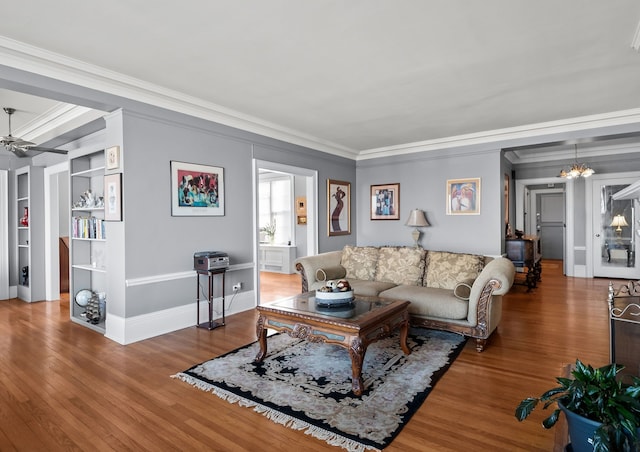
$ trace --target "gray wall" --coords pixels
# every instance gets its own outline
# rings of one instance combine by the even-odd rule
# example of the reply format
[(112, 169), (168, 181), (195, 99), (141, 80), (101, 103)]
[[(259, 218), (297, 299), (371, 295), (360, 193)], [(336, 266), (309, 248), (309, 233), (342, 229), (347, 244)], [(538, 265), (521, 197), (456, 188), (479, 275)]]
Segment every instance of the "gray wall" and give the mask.
[[(422, 233), (420, 244), (426, 249), (496, 255), (502, 253), (504, 229), (503, 190), (503, 168), (500, 150), (476, 150), (454, 149), (358, 162), (357, 171), (358, 226), (357, 235), (359, 245), (412, 245), (411, 228), (404, 226), (410, 211), (415, 208), (424, 210), (430, 226), (421, 229)], [(473, 178), (481, 178), (480, 215), (446, 215), (446, 181), (450, 179)], [(400, 220), (370, 220), (370, 185), (400, 183)]]
[[(355, 182), (355, 162), (290, 145), (245, 134), (241, 136), (220, 134), (219, 125), (196, 120), (188, 117), (172, 117), (170, 121), (164, 117), (146, 115), (125, 111), (123, 115), (123, 179), (125, 242), (125, 277), (130, 279), (181, 272), (192, 269), (194, 251), (217, 250), (227, 252), (232, 264), (244, 264), (253, 262), (253, 203), (252, 158), (318, 170), (321, 202), (326, 196), (326, 179), (330, 177)], [(169, 170), (171, 160), (224, 167), (225, 215), (218, 217), (171, 217)], [(193, 281), (178, 280), (151, 285), (128, 287), (126, 293), (126, 318), (194, 302)], [(346, 243), (355, 243), (355, 233), (345, 238), (326, 237), (327, 209), (321, 205), (319, 211), (320, 251), (339, 249)], [(235, 271), (227, 277), (227, 285), (242, 281), (245, 291), (253, 288), (253, 269)]]

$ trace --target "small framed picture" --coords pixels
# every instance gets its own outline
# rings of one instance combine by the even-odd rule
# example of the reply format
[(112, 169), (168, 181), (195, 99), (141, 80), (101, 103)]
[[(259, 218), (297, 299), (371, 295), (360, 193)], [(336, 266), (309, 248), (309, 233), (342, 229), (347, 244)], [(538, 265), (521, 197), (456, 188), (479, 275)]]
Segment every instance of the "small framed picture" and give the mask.
[(468, 179), (461, 179), (447, 180), (446, 185), (446, 215), (480, 215), (481, 182), (480, 178), (470, 178)]
[(106, 149), (105, 154), (106, 152), (106, 170), (112, 170), (120, 168), (120, 146), (113, 146)]
[(328, 236), (348, 235), (351, 234), (350, 227), (350, 182), (327, 179), (327, 204), (328, 210), (327, 214), (328, 222)]
[(224, 205), (224, 169), (220, 167), (171, 161), (171, 206), (171, 216), (224, 216), (225, 212)]
[(122, 174), (118, 173), (104, 176), (104, 181), (105, 211), (104, 216), (106, 221), (122, 221), (122, 199), (121, 182)]
[(400, 183), (394, 183), (396, 184), (376, 185), (371, 185), (370, 190), (370, 220), (399, 220), (400, 211), (399, 199)]

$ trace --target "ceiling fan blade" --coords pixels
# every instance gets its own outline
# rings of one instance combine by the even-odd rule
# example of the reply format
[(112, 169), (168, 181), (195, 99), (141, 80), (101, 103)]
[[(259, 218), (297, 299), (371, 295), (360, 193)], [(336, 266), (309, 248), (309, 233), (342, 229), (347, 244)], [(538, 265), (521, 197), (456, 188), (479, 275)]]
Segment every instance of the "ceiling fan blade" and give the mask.
[(8, 145), (4, 147), (10, 152), (14, 153), (16, 156), (21, 158), (28, 157), (27, 153), (22, 149), (19, 148), (12, 145)]
[[(53, 153), (64, 154), (66, 155), (69, 151), (57, 149), (38, 146), (30, 145), (24, 146), (25, 150), (29, 150), (41, 152), (49, 152)], [(24, 145), (20, 145), (18, 146), (22, 146)]]
[(36, 144), (34, 143), (29, 141), (23, 140), (24, 139), (18, 137), (14, 137), (14, 140), (12, 144), (16, 146), (23, 147), (32, 146)]

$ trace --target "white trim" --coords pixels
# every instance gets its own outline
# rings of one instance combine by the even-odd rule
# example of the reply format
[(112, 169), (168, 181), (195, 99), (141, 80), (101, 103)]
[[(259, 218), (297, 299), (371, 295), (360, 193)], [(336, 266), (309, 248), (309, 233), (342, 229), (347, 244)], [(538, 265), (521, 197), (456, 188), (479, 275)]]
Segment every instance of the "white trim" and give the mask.
[(171, 110), (301, 146), (356, 160), (362, 160), (467, 146), (494, 144), (511, 140), (521, 140), (553, 134), (565, 134), (577, 131), (640, 123), (640, 109), (632, 109), (514, 127), (403, 144), (360, 151), (221, 106), (198, 98), (56, 53), (11, 39), (0, 36), (0, 59), (6, 66), (29, 72)]
[[(190, 278), (194, 277), (196, 274), (193, 270), (180, 272), (163, 274), (127, 279), (125, 281), (125, 287), (132, 287), (153, 284), (175, 280)], [(250, 269), (255, 267), (255, 263), (246, 263), (240, 264), (230, 265), (226, 272)]]
[[(254, 262), (259, 263), (259, 170), (263, 169), (291, 174), (297, 176), (306, 177), (307, 219), (307, 255), (314, 255), (318, 253), (318, 172), (314, 170), (261, 160), (254, 158), (252, 163), (253, 173), (253, 201), (252, 199), (253, 215), (254, 247), (253, 246)], [(254, 287), (256, 295), (256, 303), (260, 304), (259, 296), (260, 290), (259, 266), (257, 263), (254, 269)]]
[(593, 209), (593, 205), (594, 201), (593, 196), (593, 187), (594, 181), (598, 181), (606, 179), (635, 178), (640, 177), (640, 172), (635, 171), (633, 172), (610, 173), (604, 174), (597, 174), (590, 177), (585, 181), (585, 197), (586, 226), (585, 230), (586, 240), (585, 239), (586, 247), (585, 257), (586, 261), (586, 268), (585, 272), (588, 277), (593, 277), (594, 273), (593, 252), (594, 254), (593, 243), (594, 239), (593, 222), (593, 218), (594, 214)]
[[(195, 320), (197, 316), (197, 304), (189, 303), (184, 305), (133, 317), (125, 318), (109, 313), (106, 320), (106, 337), (118, 343), (125, 345), (165, 334), (182, 329), (191, 327), (195, 328)], [(226, 297), (225, 301), (227, 305), (225, 322), (229, 323), (228, 316), (255, 308), (255, 297), (253, 290)], [(202, 322), (207, 320), (206, 316), (208, 311), (208, 301), (201, 301), (200, 312)], [(220, 306), (221, 298), (213, 300), (214, 306)], [(221, 318), (217, 315), (216, 319)]]
[(8, 170), (0, 170), (0, 202), (0, 300), (2, 300), (10, 298), (9, 281), (9, 239), (8, 216), (9, 212)]
[(404, 144), (360, 151), (357, 161), (385, 157), (390, 157), (405, 154), (454, 148), (466, 146), (491, 145), (495, 146), (499, 143), (511, 140), (528, 139), (553, 134), (565, 134), (578, 131), (604, 127), (608, 127), (626, 124), (640, 124), (640, 108), (632, 109), (567, 119), (493, 130)]
[(524, 230), (525, 195), (525, 189), (527, 185), (554, 184), (565, 184), (565, 240), (563, 254), (564, 273), (568, 276), (576, 276), (575, 268), (574, 249), (575, 238), (574, 235), (574, 210), (575, 212), (574, 201), (575, 193), (572, 181), (558, 177), (548, 177), (550, 178), (528, 179), (516, 179), (515, 184), (516, 195), (515, 199), (516, 203), (516, 229)]
[(353, 159), (357, 153), (355, 150), (291, 129), (191, 96), (160, 86), (53, 52), (0, 36), (0, 60), (7, 66), (34, 73), (97, 90), (201, 118), (283, 141)]

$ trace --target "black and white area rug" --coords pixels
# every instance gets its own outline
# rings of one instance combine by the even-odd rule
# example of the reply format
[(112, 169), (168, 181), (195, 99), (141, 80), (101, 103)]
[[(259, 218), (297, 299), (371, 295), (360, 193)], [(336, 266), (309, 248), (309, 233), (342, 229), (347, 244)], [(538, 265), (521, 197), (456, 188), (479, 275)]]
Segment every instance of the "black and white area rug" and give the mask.
[(363, 365), (364, 392), (360, 398), (351, 392), (351, 362), (348, 350), (338, 346), (295, 339), (283, 334), (277, 334), (268, 338), (268, 355), (261, 364), (253, 362), (260, 347), (256, 342), (195, 366), (173, 376), (205, 391), (210, 392), (227, 401), (250, 407), (277, 423), (302, 431), (335, 446), (339, 446), (351, 451), (380, 450), (389, 445), (425, 400), (436, 383), (459, 354), (464, 346), (465, 338), (454, 333), (412, 328), (407, 341), (412, 353), (406, 357), (400, 347), (398, 334), (369, 345)]

